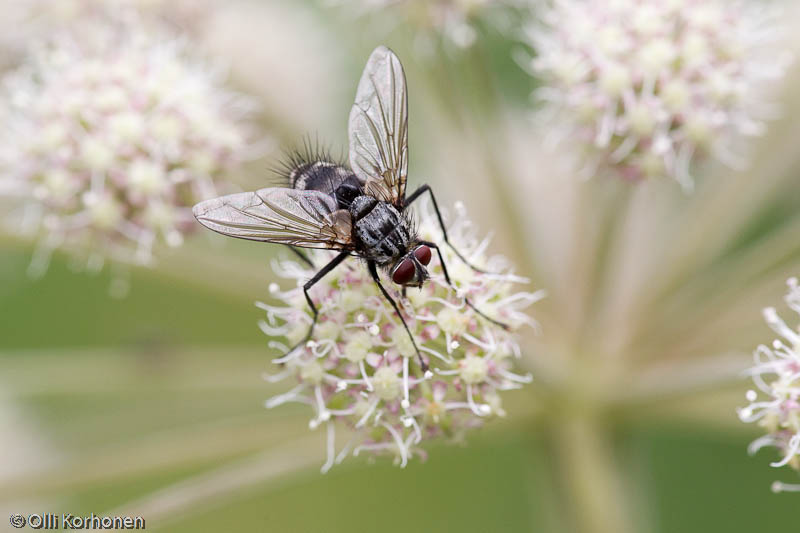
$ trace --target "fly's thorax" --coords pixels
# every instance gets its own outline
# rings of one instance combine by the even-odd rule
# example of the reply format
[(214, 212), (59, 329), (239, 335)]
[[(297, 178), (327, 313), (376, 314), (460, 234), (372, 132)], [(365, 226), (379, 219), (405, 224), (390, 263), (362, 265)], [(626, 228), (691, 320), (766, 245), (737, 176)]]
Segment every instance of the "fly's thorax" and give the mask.
[(371, 212), (379, 202), (377, 199), (371, 196), (361, 195), (353, 199), (349, 208), (350, 213), (353, 221), (357, 223), (362, 219), (370, 214)]
[(350, 212), (354, 223), (353, 234), (361, 252), (368, 258), (383, 266), (394, 263), (398, 258), (407, 254), (412, 239), (408, 221), (392, 204), (378, 200), (370, 196), (363, 195), (355, 198), (350, 206)]

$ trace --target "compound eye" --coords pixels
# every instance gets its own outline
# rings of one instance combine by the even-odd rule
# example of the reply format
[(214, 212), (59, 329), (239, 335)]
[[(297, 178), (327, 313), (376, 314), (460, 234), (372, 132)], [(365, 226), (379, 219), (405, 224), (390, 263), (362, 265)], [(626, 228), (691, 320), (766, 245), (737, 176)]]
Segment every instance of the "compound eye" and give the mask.
[(416, 267), (411, 259), (406, 258), (396, 267), (392, 274), (392, 280), (399, 285), (403, 285), (407, 284), (414, 279), (416, 271)]
[(425, 245), (421, 245), (415, 249), (414, 254), (417, 260), (423, 265), (427, 266), (431, 260), (432, 254), (431, 249)]

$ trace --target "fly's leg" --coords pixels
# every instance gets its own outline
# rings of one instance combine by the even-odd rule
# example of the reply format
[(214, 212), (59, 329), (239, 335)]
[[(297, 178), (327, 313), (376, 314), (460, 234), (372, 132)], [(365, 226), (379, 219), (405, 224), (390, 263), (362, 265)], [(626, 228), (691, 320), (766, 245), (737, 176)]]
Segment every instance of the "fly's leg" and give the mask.
[(432, 190), (428, 184), (421, 186), (412, 193), (405, 201), (403, 208), (408, 206), (426, 192), (429, 193), (436, 216), (440, 225), (444, 241), (462, 261), (476, 271), (482, 273), (488, 273), (488, 272), (471, 264), (450, 242), (448, 237), (446, 228), (435, 197)]
[(374, 261), (368, 261), (368, 268), (372, 278), (380, 290), (383, 295), (389, 302), (392, 306), (395, 312), (401, 321), (406, 331), (410, 338), (413, 345), (423, 373), (428, 372), (428, 366), (423, 359), (417, 346), (416, 341), (399, 308), (395, 301), (381, 283), (378, 274), (376, 264)]
[(309, 294), (309, 290), (327, 274), (331, 271), (350, 255), (348, 251), (343, 251), (316, 273), (303, 287), (304, 294), (307, 302), (312, 312), (313, 316), (312, 322), (307, 333), (303, 339), (292, 347), (287, 354), (293, 352), (298, 348), (308, 342), (311, 338), (313, 331), (318, 319), (318, 311)]
[(313, 262), (302, 252), (297, 248), (291, 245), (287, 245), (288, 248), (302, 261), (309, 267), (314, 267)]
[[(443, 255), (438, 245), (429, 241), (420, 241), (420, 243), (436, 250), (440, 261), (446, 282), (455, 290), (455, 288), (449, 276)], [(505, 330), (509, 329), (508, 325), (498, 321), (488, 316), (481, 311), (466, 297), (464, 300), (466, 304), (471, 308), (480, 316)]]

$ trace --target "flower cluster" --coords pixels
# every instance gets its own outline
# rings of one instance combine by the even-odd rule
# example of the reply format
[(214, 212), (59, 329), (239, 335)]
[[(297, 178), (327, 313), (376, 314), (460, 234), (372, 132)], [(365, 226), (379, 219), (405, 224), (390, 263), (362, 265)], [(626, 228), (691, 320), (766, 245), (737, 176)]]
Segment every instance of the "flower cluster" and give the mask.
[[(744, 422), (757, 422), (766, 430), (767, 434), (753, 442), (749, 448), (751, 454), (766, 446), (777, 447), (783, 458), (770, 464), (775, 467), (787, 465), (800, 472), (800, 333), (785, 323), (778, 315), (774, 308), (765, 308), (764, 313), (765, 320), (771, 328), (786, 340), (773, 340), (772, 348), (762, 345), (754, 352), (755, 364), (749, 371), (759, 391), (751, 390), (747, 392), (748, 406), (739, 410), (739, 417)], [(800, 314), (800, 285), (795, 277), (788, 281), (789, 291), (784, 299), (791, 309)], [(792, 485), (777, 482), (773, 483), (773, 491), (794, 490), (800, 491), (800, 485)]]
[(248, 131), (239, 121), (248, 113), (249, 104), (240, 97), (221, 89), (214, 73), (187, 53), (185, 43), (161, 26), (143, 26), (135, 16), (124, 20), (90, 20), (71, 31), (58, 32), (32, 49), (25, 63), (4, 78), (4, 97), (8, 106), (0, 155), (0, 191), (20, 198), (26, 213), (15, 217), (25, 221), (27, 229), (42, 236), (42, 249), (48, 251), (58, 247), (85, 250), (93, 257), (146, 265), (152, 261), (153, 246), (160, 240), (171, 246), (180, 245), (187, 230), (194, 228), (191, 207), (196, 201), (216, 195), (215, 184), (248, 154)]
[(692, 189), (691, 163), (709, 155), (733, 167), (745, 162), (739, 157), (741, 140), (762, 133), (764, 120), (771, 114), (764, 102), (764, 90), (784, 74), (790, 54), (779, 49), (780, 34), (775, 14), (760, 3), (743, 0), (618, 0), (603, 2), (580, 0), (551, 0), (537, 24), (528, 27), (527, 38), (536, 55), (522, 64), (544, 84), (535, 94), (544, 105), (540, 117), (553, 134), (550, 141), (582, 144), (581, 162), (586, 175), (607, 171), (629, 180), (663, 176), (675, 178), (686, 191)]
[[(514, 284), (526, 281), (510, 273), (506, 260), (500, 257), (485, 258), (488, 241), (477, 241), (461, 206), (457, 206), (458, 217), (447, 233), (469, 260), (495, 274), (479, 273), (460, 261), (446, 245), (441, 248), (455, 289), (446, 284), (440, 264), (435, 258), (429, 268), (431, 277), (420, 290), (409, 288), (404, 296), (387, 280), (382, 281), (399, 305), (429, 370), (423, 373), (411, 340), (389, 303), (383, 298), (364, 265), (354, 259), (339, 266), (309, 291), (320, 313), (311, 341), (292, 349), (272, 339), (270, 345), (288, 354), (274, 361), (282, 366), (282, 372), (266, 378), (270, 381), (291, 380), (297, 384), (290, 390), (267, 401), (269, 408), (288, 402), (308, 403), (314, 411), (309, 427), (325, 426), (328, 438), (328, 456), (323, 472), (352, 453), (371, 452), (392, 454), (402, 467), (417, 452), (421, 441), (442, 436), (456, 438), (488, 417), (505, 415), (499, 392), (520, 387), (532, 378), (512, 373), (512, 360), (520, 354), (512, 332), (525, 324), (536, 325), (522, 310), (543, 296), (542, 292), (515, 292)], [(301, 286), (315, 273), (309, 266), (286, 260), (275, 263), (276, 274), (296, 282), (296, 286), (284, 292), (274, 283), (269, 291), (282, 305), (256, 304), (267, 313), (260, 327), (270, 337), (285, 337), (291, 347), (304, 340), (312, 320)], [(443, 243), (437, 219), (425, 212), (418, 230), (423, 239)], [(349, 428), (350, 441), (336, 453), (335, 425)], [(321, 252), (312, 259), (318, 268), (334, 256)], [(484, 314), (506, 325), (508, 330), (478, 315), (467, 300)]]
[(88, 20), (98, 21), (119, 20), (134, 15), (150, 22), (165, 24), (192, 34), (200, 34), (207, 20), (211, 19), (218, 10), (212, 0), (7, 0), (3, 5), (3, 16), (0, 20), (0, 69), (17, 62), (26, 52), (30, 42), (45, 39), (56, 31), (61, 31), (72, 25), (85, 25)]

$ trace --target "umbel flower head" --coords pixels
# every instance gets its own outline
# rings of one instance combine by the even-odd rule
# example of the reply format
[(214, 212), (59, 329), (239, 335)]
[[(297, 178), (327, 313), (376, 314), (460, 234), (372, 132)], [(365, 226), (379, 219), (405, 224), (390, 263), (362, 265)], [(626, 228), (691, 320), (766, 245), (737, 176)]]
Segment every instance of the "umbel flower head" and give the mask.
[[(755, 364), (749, 371), (758, 390), (747, 391), (748, 406), (739, 410), (739, 417), (744, 422), (757, 422), (768, 433), (752, 443), (749, 448), (751, 454), (766, 446), (776, 447), (783, 458), (770, 464), (775, 468), (787, 465), (800, 472), (800, 332), (786, 324), (779, 316), (774, 308), (765, 308), (763, 314), (769, 326), (785, 340), (774, 340), (771, 347), (761, 346), (754, 352)], [(789, 291), (785, 298), (786, 303), (794, 311), (800, 314), (800, 288), (797, 278), (792, 278), (788, 281)], [(773, 485), (773, 490), (777, 492), (787, 490), (800, 491), (800, 484), (786, 484), (776, 481)]]
[(72, 24), (84, 24), (88, 18), (107, 19), (117, 19), (131, 13), (135, 13), (145, 18), (156, 20), (191, 31), (208, 14), (213, 12), (213, 4), (207, 0), (60, 0), (56, 2), (49, 0), (10, 0), (4, 3), (4, 16), (0, 24), (0, 47), (4, 49), (4, 53), (23, 52), (25, 43), (45, 37), (55, 29), (63, 29)]
[(24, 215), (15, 215), (30, 231), (40, 234), (42, 251), (62, 247), (88, 252), (94, 258), (141, 264), (150, 264), (154, 245), (161, 240), (172, 247), (181, 244), (185, 232), (195, 227), (190, 206), (198, 200), (215, 194), (215, 183), (245, 157), (247, 132), (240, 122), (249, 104), (221, 88), (215, 75), (188, 54), (184, 42), (160, 27), (143, 27), (134, 16), (123, 21), (89, 21), (33, 46), (24, 65), (4, 78), (4, 97), (8, 106), (0, 155), (0, 177), (6, 184), (0, 189), (15, 196), (25, 207)]
[(535, 94), (543, 104), (541, 116), (554, 141), (568, 140), (571, 146), (582, 144), (581, 162), (586, 175), (608, 172), (629, 180), (663, 176), (673, 177), (688, 191), (692, 188), (691, 163), (710, 155), (731, 166), (741, 166), (740, 145), (746, 137), (760, 134), (770, 113), (764, 102), (764, 89), (782, 77), (790, 55), (779, 48), (780, 32), (775, 17), (762, 3), (743, 0), (618, 0), (599, 2), (583, 0), (553, 0), (526, 33), (536, 56), (524, 65), (543, 83)]
[[(365, 266), (354, 259), (341, 264), (310, 291), (320, 317), (310, 341), (273, 362), (282, 365), (282, 372), (266, 378), (270, 381), (284, 380), (296, 383), (290, 391), (266, 401), (270, 408), (289, 402), (307, 403), (313, 412), (310, 428), (325, 427), (327, 434), (327, 458), (323, 472), (352, 452), (353, 456), (365, 452), (391, 454), (402, 467), (420, 450), (421, 442), (438, 437), (458, 438), (487, 418), (505, 415), (500, 394), (530, 381), (531, 377), (512, 373), (512, 363), (521, 353), (512, 331), (524, 325), (536, 325), (523, 310), (543, 296), (542, 292), (518, 292), (515, 285), (526, 280), (513, 275), (505, 258), (486, 257), (487, 239), (479, 242), (459, 205), (456, 221), (448, 230), (448, 236), (467, 258), (493, 274), (478, 273), (463, 263), (446, 245), (441, 247), (456, 291), (445, 282), (439, 262), (434, 259), (429, 267), (430, 278), (421, 289), (408, 289), (405, 297), (398, 291), (390, 288), (430, 369), (423, 373), (410, 338), (388, 302), (381, 295)], [(288, 260), (275, 263), (275, 273), (296, 283), (286, 292), (273, 283), (269, 291), (282, 305), (256, 304), (267, 313), (260, 327), (269, 337), (285, 337), (291, 346), (303, 340), (312, 321), (301, 286), (316, 272), (306, 265)], [(436, 218), (424, 211), (418, 229), (422, 239), (443, 243)], [(509, 331), (481, 317), (464, 302), (466, 298), (488, 316), (509, 325)], [(348, 430), (349, 441), (337, 451), (335, 426)], [(312, 258), (318, 268), (333, 256), (320, 252)], [(286, 352), (289, 347), (273, 340), (269, 344)]]

